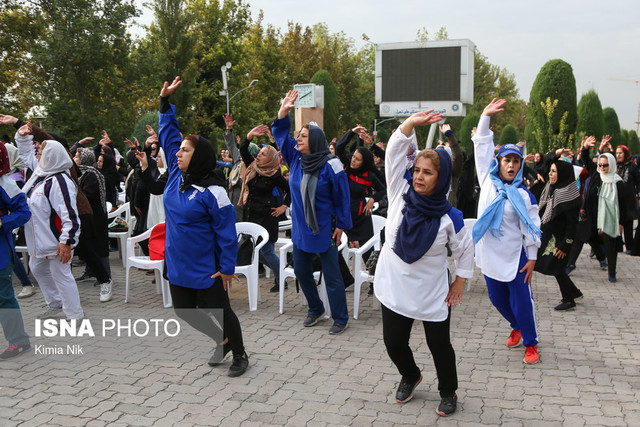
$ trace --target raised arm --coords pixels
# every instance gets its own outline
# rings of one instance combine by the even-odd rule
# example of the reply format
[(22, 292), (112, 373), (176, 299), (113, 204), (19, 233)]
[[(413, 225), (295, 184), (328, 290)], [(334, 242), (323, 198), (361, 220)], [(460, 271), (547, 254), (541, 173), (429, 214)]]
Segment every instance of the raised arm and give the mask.
[(296, 140), (289, 134), (291, 125), (289, 118), (289, 112), (294, 106), (295, 100), (297, 99), (298, 93), (295, 89), (287, 93), (279, 110), (276, 118), (270, 127), (274, 138), (281, 152), (283, 157), (287, 164), (291, 165), (293, 161), (299, 154), (296, 148)]
[(160, 100), (159, 122), (158, 139), (166, 155), (167, 161), (167, 168), (170, 174), (178, 170), (176, 154), (179, 149), (182, 140), (175, 110), (175, 106), (170, 104), (168, 100), (169, 98), (181, 84), (180, 78), (178, 75), (171, 84), (165, 81), (160, 93), (161, 101)]
[(505, 111), (503, 107), (506, 103), (506, 99), (498, 99), (494, 98), (485, 108), (480, 119), (475, 133), (471, 140), (474, 142), (474, 155), (478, 180), (481, 186), (485, 183), (489, 173), (493, 159), (495, 148), (493, 142), (493, 133), (489, 127), (491, 116), (500, 112)]

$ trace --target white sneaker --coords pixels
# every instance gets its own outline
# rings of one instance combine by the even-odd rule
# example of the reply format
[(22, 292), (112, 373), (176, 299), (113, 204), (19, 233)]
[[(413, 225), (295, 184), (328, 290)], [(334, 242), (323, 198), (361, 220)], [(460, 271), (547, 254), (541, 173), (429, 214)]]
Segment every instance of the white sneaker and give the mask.
[(37, 318), (42, 319), (57, 319), (62, 318), (64, 317), (63, 313), (62, 308), (47, 307), (45, 311), (45, 312), (40, 315), (37, 316)]
[(27, 298), (34, 295), (35, 293), (34, 286), (23, 286), (21, 292), (15, 297), (19, 299)]
[(112, 298), (112, 281), (110, 278), (109, 282), (101, 284), (100, 297), (100, 302), (107, 302), (111, 300)]

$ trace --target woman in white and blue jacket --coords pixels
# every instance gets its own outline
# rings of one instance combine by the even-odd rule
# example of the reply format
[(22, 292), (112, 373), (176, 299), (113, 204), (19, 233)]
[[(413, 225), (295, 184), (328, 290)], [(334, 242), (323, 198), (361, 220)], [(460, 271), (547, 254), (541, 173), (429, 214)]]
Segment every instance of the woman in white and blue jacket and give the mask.
[[(158, 137), (167, 159), (168, 178), (163, 194), (166, 222), (165, 262), (175, 313), (196, 329), (209, 336), (218, 344), (209, 362), (212, 367), (219, 364), (226, 353), (233, 351), (233, 362), (229, 370), (229, 376), (235, 377), (243, 374), (248, 367), (248, 357), (245, 351), (239, 320), (231, 308), (227, 290), (234, 275), (237, 253), (236, 217), (234, 208), (226, 193), (224, 176), (220, 170), (216, 170), (216, 156), (209, 142), (200, 136), (188, 135), (183, 139), (180, 132), (174, 105), (169, 104), (168, 98), (182, 82), (177, 76), (170, 85), (165, 82), (160, 94), (159, 128)], [(212, 309), (222, 309), (223, 336), (209, 315)]]
[(531, 364), (539, 361), (538, 344), (531, 279), (541, 241), (540, 221), (536, 198), (522, 185), (523, 157), (519, 147), (514, 144), (503, 145), (494, 159), (493, 133), (489, 126), (491, 116), (502, 111), (506, 100), (494, 98), (484, 109), (473, 139), (476, 168), (481, 190), (478, 206), (478, 219), (473, 229), (473, 239), (476, 246), (476, 263), (485, 277), (491, 302), (513, 328), (506, 345), (511, 348), (517, 347), (523, 342), (526, 348), (524, 362)]
[[(334, 323), (329, 332), (334, 335), (342, 333), (346, 329), (349, 317), (347, 308), (344, 284), (340, 273), (337, 247), (344, 229), (352, 229), (349, 189), (344, 167), (340, 160), (331, 154), (323, 131), (314, 124), (305, 125), (295, 140), (290, 134), (290, 122), (288, 114), (294, 105), (298, 92), (294, 90), (288, 92), (275, 120), (272, 124), (272, 133), (290, 170), (289, 184), (291, 192), (292, 234), (294, 271), (309, 304), (308, 316), (303, 323), (305, 327), (315, 325), (325, 311), (313, 277), (312, 259), (316, 252), (320, 256), (332, 315)], [(335, 217), (335, 228), (332, 232), (332, 222)]]

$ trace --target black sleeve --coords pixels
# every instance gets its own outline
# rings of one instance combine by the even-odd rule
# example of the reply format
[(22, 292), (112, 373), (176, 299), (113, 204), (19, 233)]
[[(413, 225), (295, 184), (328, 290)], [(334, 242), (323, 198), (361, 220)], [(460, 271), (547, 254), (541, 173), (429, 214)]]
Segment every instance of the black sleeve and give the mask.
[(593, 176), (596, 172), (597, 174), (597, 168), (595, 164), (593, 162), (591, 157), (589, 148), (587, 147), (586, 147), (582, 149), (581, 154), (581, 158), (583, 162), (584, 166), (587, 170), (590, 176)]
[(161, 97), (160, 100), (160, 105), (159, 109), (160, 113), (166, 113), (170, 108), (169, 97)]
[(374, 155), (383, 159), (385, 158), (385, 150), (381, 148), (375, 144), (373, 144), (370, 148), (371, 151)]
[(345, 167), (350, 163), (350, 159), (346, 152), (346, 147), (354, 136), (357, 134), (350, 130), (349, 129), (335, 145), (336, 154)]
[(148, 167), (145, 171), (141, 172), (140, 176), (145, 185), (149, 189), (150, 194), (157, 195), (162, 195), (168, 179), (168, 171), (166, 171), (156, 180), (154, 180)]
[(575, 238), (577, 227), (579, 213), (580, 207), (576, 207), (575, 209), (567, 210), (563, 212), (565, 228), (564, 229), (564, 238), (560, 241), (556, 242), (557, 248), (564, 252), (568, 253)]
[(379, 179), (377, 175), (375, 173), (371, 175), (372, 179), (372, 187), (375, 191), (375, 192), (372, 197), (377, 202), (379, 202), (387, 193), (387, 189)]
[(243, 162), (247, 167), (252, 164), (255, 159), (254, 158), (250, 153), (249, 150), (249, 145), (251, 142), (251, 140), (249, 140), (245, 137), (242, 141), (239, 148), (241, 156)]
[(281, 195), (283, 195), (283, 204), (290, 207), (291, 205), (291, 200), (290, 189), (288, 181), (283, 177), (281, 173), (276, 173), (275, 183), (277, 187), (281, 190)]
[(619, 224), (623, 224), (628, 221), (627, 216), (627, 210), (626, 206), (627, 194), (625, 191), (624, 182), (619, 180), (616, 185), (617, 190), (618, 194), (619, 214)]

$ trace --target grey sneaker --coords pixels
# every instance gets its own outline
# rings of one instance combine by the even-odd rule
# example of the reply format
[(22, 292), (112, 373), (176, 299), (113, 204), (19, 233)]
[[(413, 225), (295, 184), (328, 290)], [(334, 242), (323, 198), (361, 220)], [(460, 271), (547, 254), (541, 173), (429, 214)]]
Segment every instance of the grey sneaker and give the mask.
[(15, 297), (19, 299), (27, 298), (34, 295), (35, 293), (34, 286), (23, 286), (21, 292)]
[(45, 311), (40, 315), (37, 316), (37, 318), (42, 319), (55, 319), (64, 318), (62, 308), (47, 307)]
[(101, 284), (100, 297), (100, 302), (107, 302), (111, 300), (112, 298), (112, 281), (110, 278), (109, 282)]
[(404, 376), (402, 378), (396, 393), (396, 399), (397, 403), (405, 403), (412, 399), (415, 390), (422, 380), (422, 375), (420, 375), (418, 379), (414, 381), (407, 380)]
[(318, 321), (323, 315), (325, 313), (318, 315), (308, 314), (303, 323), (304, 327), (310, 327), (316, 325)]
[(332, 335), (337, 335), (342, 333), (347, 329), (348, 325), (349, 324), (342, 324), (334, 323), (332, 327), (330, 328), (329, 333)]

